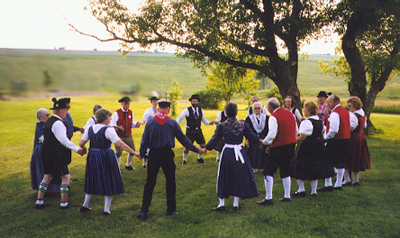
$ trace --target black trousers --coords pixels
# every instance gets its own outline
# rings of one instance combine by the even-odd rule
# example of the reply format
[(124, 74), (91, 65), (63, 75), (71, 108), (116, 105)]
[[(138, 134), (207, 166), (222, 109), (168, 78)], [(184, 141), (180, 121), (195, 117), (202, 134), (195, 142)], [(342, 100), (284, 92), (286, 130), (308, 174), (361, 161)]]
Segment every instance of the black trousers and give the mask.
[(157, 178), (158, 172), (161, 166), (164, 173), (166, 180), (167, 209), (167, 212), (170, 213), (176, 211), (176, 189), (175, 174), (176, 166), (174, 160), (175, 155), (171, 148), (154, 148), (149, 151), (147, 170), (147, 181), (144, 187), (142, 206), (141, 212), (148, 212)]

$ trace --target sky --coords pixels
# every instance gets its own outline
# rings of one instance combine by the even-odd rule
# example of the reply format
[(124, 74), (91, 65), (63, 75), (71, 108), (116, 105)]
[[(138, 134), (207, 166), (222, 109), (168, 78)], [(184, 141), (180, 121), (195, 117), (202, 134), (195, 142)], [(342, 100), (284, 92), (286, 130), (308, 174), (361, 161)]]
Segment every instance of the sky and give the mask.
[[(103, 38), (107, 38), (105, 31), (104, 26), (93, 17), (89, 11), (85, 11), (84, 7), (88, 5), (86, 0), (41, 0), (37, 1), (31, 0), (2, 0), (0, 3), (0, 48), (37, 49), (51, 49), (63, 47), (68, 50), (91, 50), (95, 49), (99, 50), (114, 51), (118, 50), (120, 47), (118, 42), (101, 42), (90, 37), (81, 35), (70, 28), (67, 24), (72, 24), (81, 31), (89, 34), (93, 34)], [(302, 52), (306, 52), (312, 54), (334, 54), (334, 49), (337, 44), (337, 38), (312, 42), (311, 45), (302, 48)], [(131, 10), (136, 11), (144, 0), (124, 0), (123, 3)], [(168, 47), (167, 51), (173, 52), (173, 47)]]

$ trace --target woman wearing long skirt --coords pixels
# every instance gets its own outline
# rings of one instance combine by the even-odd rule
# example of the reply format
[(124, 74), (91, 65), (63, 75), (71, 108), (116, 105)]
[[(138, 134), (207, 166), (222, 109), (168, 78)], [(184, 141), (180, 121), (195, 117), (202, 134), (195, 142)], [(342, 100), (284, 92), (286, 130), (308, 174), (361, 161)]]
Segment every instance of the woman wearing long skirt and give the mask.
[(111, 112), (105, 109), (99, 109), (96, 113), (97, 124), (90, 126), (85, 132), (79, 143), (80, 148), (85, 148), (86, 142), (90, 140), (90, 146), (87, 158), (85, 181), (85, 186), (84, 190), (86, 194), (84, 203), (80, 210), (82, 212), (92, 211), (88, 204), (93, 194), (94, 195), (105, 196), (105, 203), (103, 215), (111, 215), (110, 208), (112, 196), (115, 195), (124, 193), (124, 189), (120, 170), (115, 152), (111, 148), (112, 143), (125, 150), (130, 153), (134, 154), (140, 158), (139, 154), (126, 145), (117, 135), (114, 128), (106, 126), (111, 122)]
[(323, 179), (334, 175), (333, 167), (328, 164), (323, 140), (324, 127), (322, 122), (317, 115), (318, 107), (315, 102), (309, 101), (304, 104), (304, 114), (307, 118), (301, 122), (299, 129), (299, 136), (296, 138), (298, 142), (302, 142), (297, 154), (295, 175), (299, 188), (295, 193), (291, 193), (293, 197), (305, 197), (306, 195), (304, 184), (304, 180), (310, 180), (311, 186), (311, 196), (317, 196), (317, 189), (318, 179)]
[(235, 210), (239, 210), (239, 198), (243, 199), (257, 197), (258, 193), (254, 177), (249, 159), (243, 147), (243, 136), (255, 143), (259, 140), (256, 134), (242, 121), (237, 120), (236, 116), (238, 111), (237, 104), (230, 101), (226, 106), (225, 112), (228, 117), (228, 119), (218, 126), (213, 136), (206, 146), (206, 150), (212, 150), (215, 146), (223, 137), (225, 142), (224, 148), (222, 150), (218, 171), (217, 188), (217, 192), (220, 202), (218, 206), (213, 209), (215, 211), (225, 211), (225, 199), (230, 196), (234, 196), (234, 201), (233, 206)]
[[(259, 102), (255, 102), (252, 107), (254, 113), (248, 116), (245, 121), (249, 126), (257, 135), (259, 139), (264, 139), (268, 133), (268, 121), (269, 117), (267, 114), (261, 113), (262, 109), (262, 104)], [(268, 145), (263, 145), (260, 149), (258, 140), (256, 143), (251, 143), (246, 139), (246, 151), (251, 163), (252, 169), (253, 167), (253, 172), (264, 169), (267, 156), (266, 149), (267, 151)]]
[[(365, 171), (371, 168), (369, 151), (368, 148), (366, 137), (364, 133), (364, 128), (367, 126), (365, 113), (362, 108), (363, 105), (360, 99), (356, 96), (351, 96), (347, 101), (350, 114), (350, 129), (351, 133), (350, 135), (349, 150), (350, 154), (349, 159), (346, 165), (346, 168), (344, 176), (343, 186), (356, 186), (360, 185), (359, 180), (359, 171)], [(355, 174), (352, 182), (350, 176), (351, 173)]]

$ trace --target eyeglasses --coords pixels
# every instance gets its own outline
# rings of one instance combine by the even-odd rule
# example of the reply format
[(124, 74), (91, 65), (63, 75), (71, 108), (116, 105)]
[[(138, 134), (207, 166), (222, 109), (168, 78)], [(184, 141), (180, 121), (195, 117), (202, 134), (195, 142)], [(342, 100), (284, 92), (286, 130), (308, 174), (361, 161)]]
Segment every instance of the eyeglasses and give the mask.
[(262, 109), (260, 107), (256, 107), (253, 109)]
[(45, 114), (45, 116), (50, 116), (49, 112), (48, 114)]

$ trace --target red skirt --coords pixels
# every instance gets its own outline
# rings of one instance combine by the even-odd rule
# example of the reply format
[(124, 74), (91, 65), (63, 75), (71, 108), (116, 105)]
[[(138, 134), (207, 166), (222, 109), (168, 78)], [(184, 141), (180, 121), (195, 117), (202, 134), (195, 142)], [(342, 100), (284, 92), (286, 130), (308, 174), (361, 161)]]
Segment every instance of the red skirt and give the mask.
[(348, 162), (346, 168), (351, 172), (355, 172), (364, 171), (371, 168), (370, 157), (365, 134), (362, 132), (352, 132), (349, 144), (349, 150), (350, 154)]

